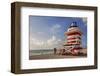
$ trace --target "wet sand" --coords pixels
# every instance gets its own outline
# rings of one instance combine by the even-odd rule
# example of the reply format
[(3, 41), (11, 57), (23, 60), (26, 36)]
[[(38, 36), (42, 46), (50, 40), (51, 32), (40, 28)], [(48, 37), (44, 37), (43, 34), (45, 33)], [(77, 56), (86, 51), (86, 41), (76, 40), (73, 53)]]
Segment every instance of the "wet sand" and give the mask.
[(86, 56), (76, 56), (66, 55), (68, 56), (64, 55), (56, 55), (50, 54), (52, 55), (48, 54), (50, 55), (38, 55), (30, 56), (29, 58), (30, 60), (43, 59), (56, 59), (69, 58), (79, 58), (88, 57)]

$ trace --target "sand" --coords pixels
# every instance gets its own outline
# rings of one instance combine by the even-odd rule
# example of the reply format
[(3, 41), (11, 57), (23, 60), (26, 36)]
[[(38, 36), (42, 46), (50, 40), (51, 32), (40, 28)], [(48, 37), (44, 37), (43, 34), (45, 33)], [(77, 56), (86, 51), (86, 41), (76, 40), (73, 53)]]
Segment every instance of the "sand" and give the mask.
[(30, 56), (29, 58), (30, 60), (43, 59), (56, 59), (69, 58), (79, 58), (88, 57), (86, 56), (74, 56), (68, 55), (70, 56), (62, 55), (56, 55), (50, 54), (52, 55), (48, 54), (50, 55), (38, 55)]

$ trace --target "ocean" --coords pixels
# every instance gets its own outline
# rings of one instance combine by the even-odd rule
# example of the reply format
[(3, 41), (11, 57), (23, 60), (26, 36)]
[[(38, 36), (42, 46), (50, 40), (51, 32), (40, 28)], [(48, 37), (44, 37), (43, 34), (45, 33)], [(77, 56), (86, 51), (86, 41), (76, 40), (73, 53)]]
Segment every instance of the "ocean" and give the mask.
[(53, 49), (45, 49), (41, 50), (30, 50), (29, 54), (30, 56), (37, 55), (41, 55), (50, 54), (54, 54), (54, 53)]

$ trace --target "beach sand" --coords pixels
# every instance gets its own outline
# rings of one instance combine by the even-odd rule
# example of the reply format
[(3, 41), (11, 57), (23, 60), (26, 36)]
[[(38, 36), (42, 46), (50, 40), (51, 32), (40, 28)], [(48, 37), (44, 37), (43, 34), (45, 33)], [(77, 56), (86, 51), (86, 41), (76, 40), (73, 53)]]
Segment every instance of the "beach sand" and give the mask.
[(79, 58), (88, 57), (86, 56), (76, 56), (66, 55), (68, 56), (64, 55), (56, 55), (51, 54), (47, 55), (38, 55), (30, 56), (29, 58), (30, 60), (43, 59), (58, 59), (71, 58)]

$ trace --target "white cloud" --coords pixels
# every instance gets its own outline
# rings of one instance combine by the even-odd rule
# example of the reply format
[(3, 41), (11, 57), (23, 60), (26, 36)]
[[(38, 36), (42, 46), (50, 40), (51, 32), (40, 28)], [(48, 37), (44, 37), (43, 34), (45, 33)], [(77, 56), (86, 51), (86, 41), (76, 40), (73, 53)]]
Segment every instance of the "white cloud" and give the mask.
[(85, 24), (86, 26), (87, 24), (87, 18), (82, 18), (82, 20)]
[(47, 42), (48, 45), (52, 45), (54, 42), (55, 44), (56, 38), (55, 36), (52, 36), (52, 38), (48, 39)]
[(59, 32), (59, 31), (61, 27), (61, 25), (57, 24), (56, 24), (51, 27), (51, 31), (52, 33), (56, 33)]
[(33, 37), (30, 37), (30, 49), (49, 49), (54, 48), (58, 46), (59, 48), (59, 45), (62, 45), (59, 43), (63, 42), (61, 40), (56, 38), (56, 36), (52, 36), (52, 37), (44, 41), (39, 40)]
[(40, 35), (44, 34), (44, 32), (37, 32), (37, 34), (41, 34)]

